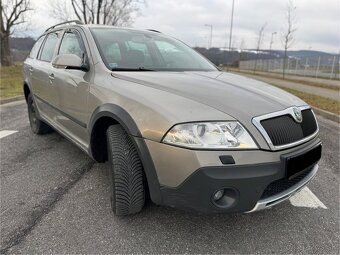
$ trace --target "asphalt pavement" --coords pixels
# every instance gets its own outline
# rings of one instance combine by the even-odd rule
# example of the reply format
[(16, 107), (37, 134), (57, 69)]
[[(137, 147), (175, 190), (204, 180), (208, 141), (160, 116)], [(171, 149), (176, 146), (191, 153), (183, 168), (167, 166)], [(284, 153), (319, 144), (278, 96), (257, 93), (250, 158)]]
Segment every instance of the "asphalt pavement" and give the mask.
[[(206, 215), (153, 205), (149, 203), (141, 213), (127, 217), (115, 217), (111, 211), (109, 197), (108, 165), (96, 163), (69, 141), (56, 133), (40, 136), (35, 135), (30, 131), (25, 102), (21, 101), (0, 106), (1, 120), (0, 128), (1, 194), (1, 254), (60, 254), (154, 253), (216, 253), (220, 254), (263, 253), (339, 254), (339, 124), (319, 117), (320, 135), (323, 142), (323, 155), (317, 177), (310, 183), (306, 192), (299, 195), (303, 198), (291, 199), (271, 209), (250, 214)], [(316, 202), (311, 205), (306, 202), (308, 199)]]

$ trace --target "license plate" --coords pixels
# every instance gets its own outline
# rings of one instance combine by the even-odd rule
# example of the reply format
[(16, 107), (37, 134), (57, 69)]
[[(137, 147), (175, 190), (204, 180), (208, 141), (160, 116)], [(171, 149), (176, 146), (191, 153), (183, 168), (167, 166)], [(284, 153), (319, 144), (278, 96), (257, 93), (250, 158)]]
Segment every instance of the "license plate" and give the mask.
[(304, 152), (303, 152), (297, 155), (289, 156), (285, 157), (286, 161), (285, 163), (286, 169), (286, 176), (289, 180), (294, 178), (305, 171), (309, 169), (313, 166), (319, 161), (321, 157), (322, 146), (321, 144), (308, 151)]

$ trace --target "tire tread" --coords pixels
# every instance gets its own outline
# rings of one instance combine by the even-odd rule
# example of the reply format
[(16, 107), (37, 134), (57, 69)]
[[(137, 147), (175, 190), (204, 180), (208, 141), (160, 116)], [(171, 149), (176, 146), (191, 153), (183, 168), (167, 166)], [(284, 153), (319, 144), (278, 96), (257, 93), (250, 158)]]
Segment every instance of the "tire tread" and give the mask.
[(144, 174), (142, 164), (134, 144), (130, 137), (120, 125), (113, 125), (108, 128), (107, 133), (108, 148), (111, 165), (111, 171), (114, 191), (112, 192), (113, 198), (113, 210), (116, 215), (128, 215), (137, 213), (141, 211), (145, 203), (145, 197)]

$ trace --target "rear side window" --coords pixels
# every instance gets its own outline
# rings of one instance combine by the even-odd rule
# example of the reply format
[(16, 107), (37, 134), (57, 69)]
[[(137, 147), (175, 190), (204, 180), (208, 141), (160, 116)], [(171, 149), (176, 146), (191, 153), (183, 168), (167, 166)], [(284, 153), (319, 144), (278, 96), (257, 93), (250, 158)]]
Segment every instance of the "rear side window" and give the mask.
[(32, 58), (36, 58), (42, 43), (45, 37), (46, 36), (43, 36), (39, 38), (34, 45), (30, 53), (29, 57)]
[(59, 54), (74, 54), (80, 57), (82, 59), (85, 52), (85, 50), (82, 41), (79, 34), (75, 32), (66, 32), (63, 37), (59, 50)]
[(58, 40), (58, 33), (50, 33), (47, 37), (40, 56), (40, 60), (48, 62), (51, 62), (53, 57), (54, 53)]

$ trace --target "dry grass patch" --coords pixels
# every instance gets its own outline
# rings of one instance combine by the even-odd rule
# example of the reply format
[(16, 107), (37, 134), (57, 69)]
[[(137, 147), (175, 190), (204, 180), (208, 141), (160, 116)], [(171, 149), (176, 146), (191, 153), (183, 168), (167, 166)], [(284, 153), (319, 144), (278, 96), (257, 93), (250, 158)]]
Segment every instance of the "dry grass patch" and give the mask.
[(23, 82), (22, 65), (13, 65), (13, 66), (6, 67), (8, 66), (0, 67), (0, 99), (23, 95)]
[(298, 83), (310, 86), (322, 88), (329, 89), (337, 91), (340, 91), (340, 86), (336, 86), (336, 85), (322, 83), (314, 81), (298, 79), (295, 79), (291, 77), (287, 77), (284, 79), (283, 80), (282, 75), (269, 73), (268, 74), (258, 73), (250, 71), (241, 71), (237, 69), (232, 69), (233, 72), (255, 76), (280, 80), (291, 82)]
[(316, 95), (302, 92), (297, 90), (292, 89), (283, 87), (279, 87), (282, 89), (290, 93), (295, 95), (303, 100), (312, 106), (314, 106), (321, 109), (340, 115), (340, 101), (330, 99)]

